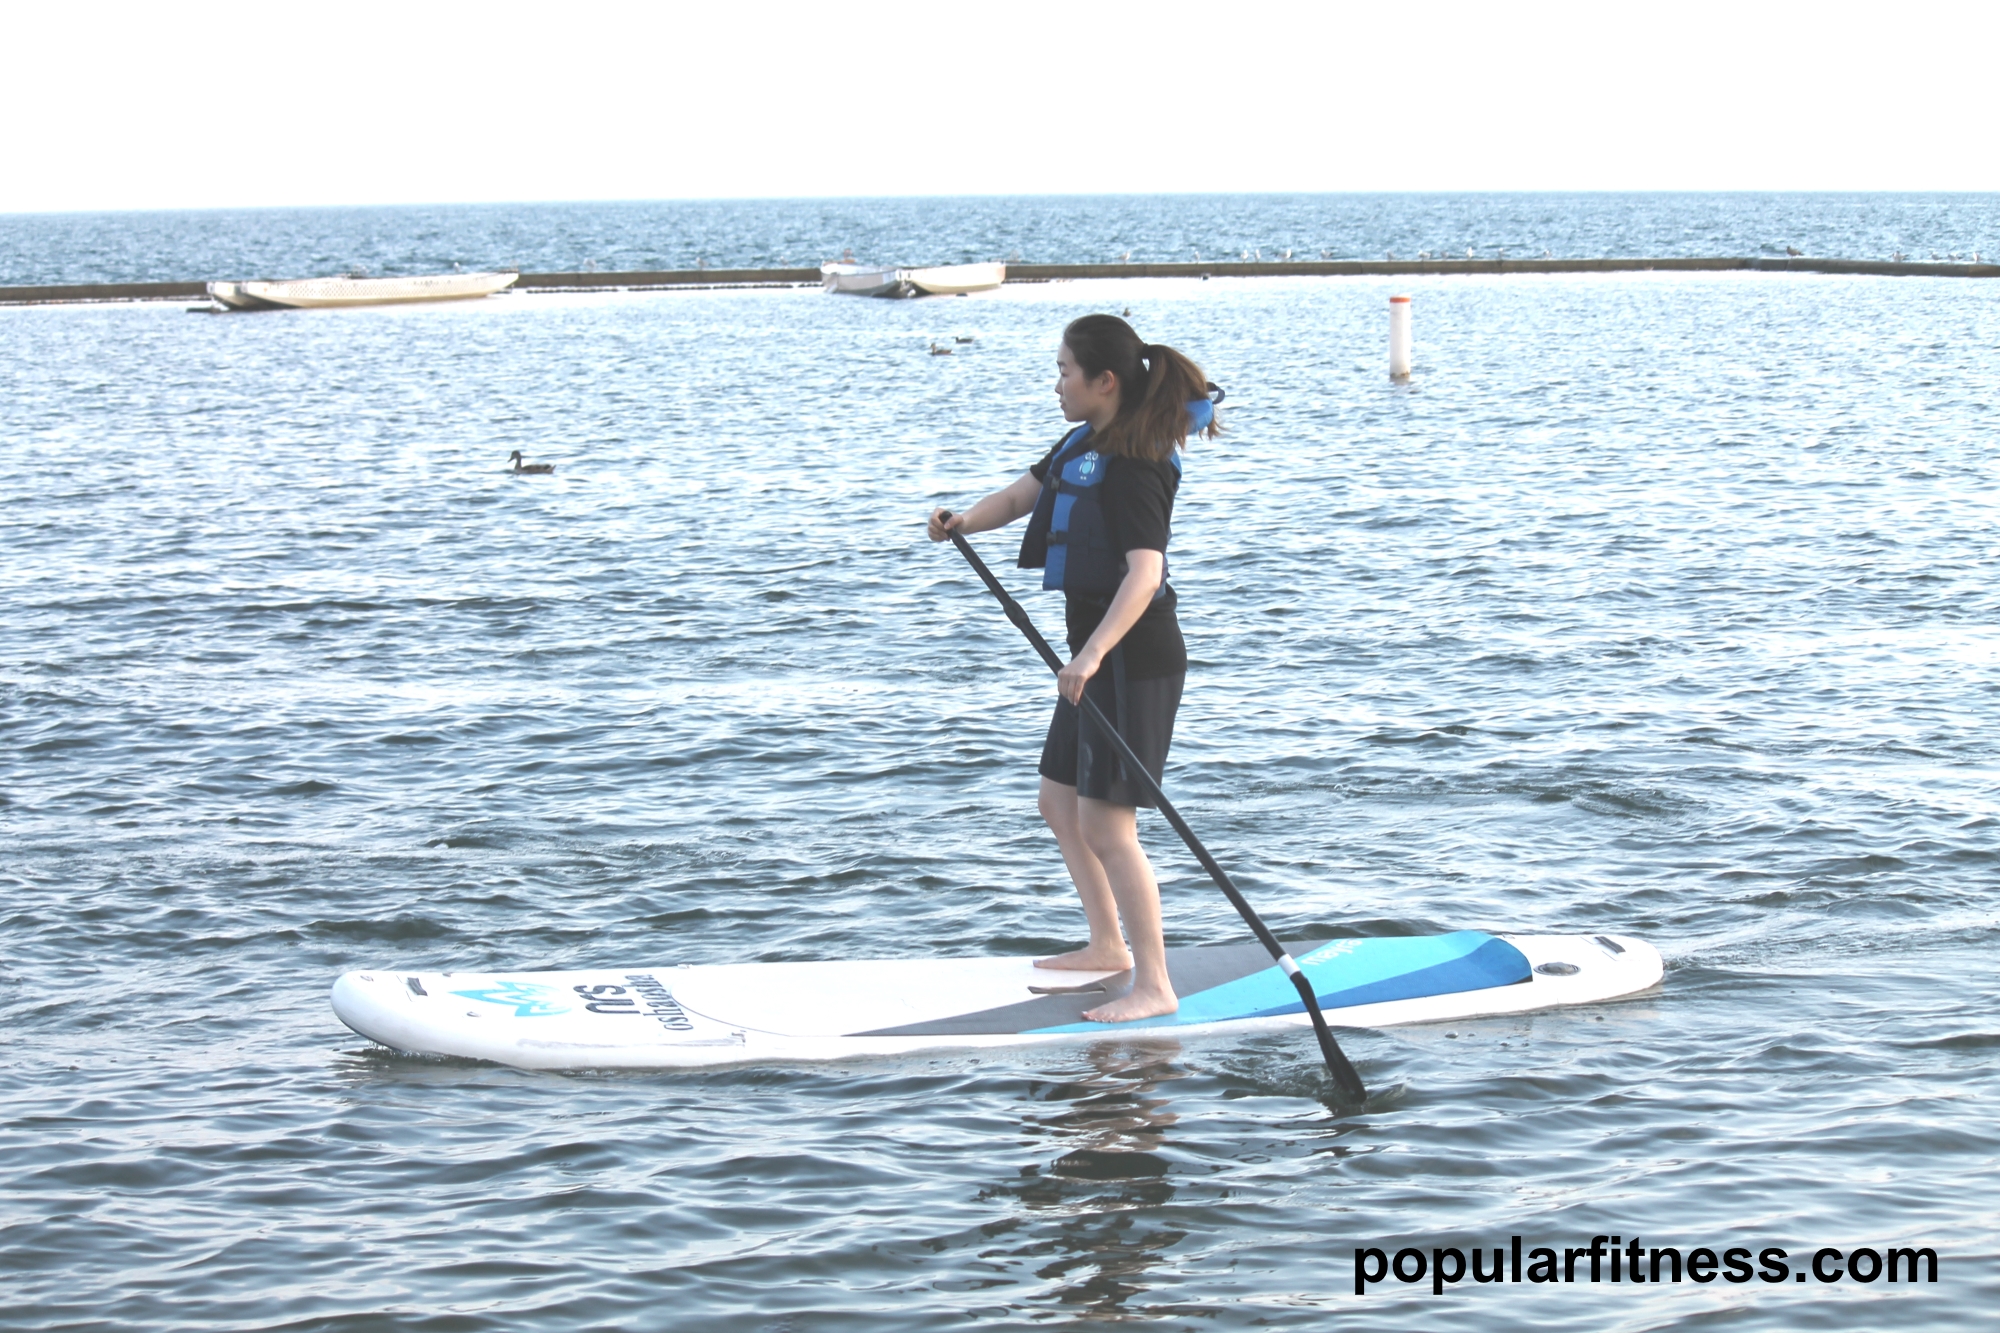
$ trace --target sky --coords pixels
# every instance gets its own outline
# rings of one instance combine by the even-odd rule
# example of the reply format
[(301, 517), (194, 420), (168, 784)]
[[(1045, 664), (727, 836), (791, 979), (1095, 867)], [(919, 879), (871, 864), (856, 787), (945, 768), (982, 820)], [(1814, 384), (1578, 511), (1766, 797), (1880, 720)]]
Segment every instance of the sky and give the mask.
[(1374, 4), (1137, 0), (1114, 3), (627, 4), (623, 3), (109, 3), (0, 0), (10, 57), (0, 88), (0, 212), (537, 200), (1216, 191), (1754, 190), (2000, 190), (2000, 116), (1994, 115), (2000, 4), (1944, 1), (1921, 8), (1695, 3)]

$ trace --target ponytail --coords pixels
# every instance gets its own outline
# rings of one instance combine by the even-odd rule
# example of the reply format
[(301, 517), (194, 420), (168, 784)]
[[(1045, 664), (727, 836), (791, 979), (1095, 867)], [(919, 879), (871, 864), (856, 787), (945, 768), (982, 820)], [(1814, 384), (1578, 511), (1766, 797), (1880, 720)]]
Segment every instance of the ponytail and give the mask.
[[(1165, 460), (1185, 445), (1191, 424), (1188, 403), (1208, 397), (1213, 388), (1200, 367), (1172, 347), (1144, 343), (1124, 320), (1110, 315), (1097, 314), (1080, 317), (1066, 327), (1063, 339), (1078, 367), (1089, 380), (1109, 371), (1116, 377), (1120, 390), (1120, 410), (1114, 422), (1091, 442), (1101, 452), (1155, 461)], [(1211, 438), (1221, 431), (1212, 416), (1203, 433)]]

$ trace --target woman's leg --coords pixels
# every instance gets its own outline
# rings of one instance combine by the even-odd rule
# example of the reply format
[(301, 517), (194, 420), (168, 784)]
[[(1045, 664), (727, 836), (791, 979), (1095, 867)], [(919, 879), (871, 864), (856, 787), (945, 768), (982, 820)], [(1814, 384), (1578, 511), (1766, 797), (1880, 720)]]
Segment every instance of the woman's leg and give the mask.
[(1118, 916), (1122, 918), (1133, 958), (1134, 982), (1128, 993), (1084, 1013), (1084, 1018), (1101, 1022), (1125, 1021), (1175, 1012), (1179, 1006), (1167, 972), (1158, 885), (1137, 836), (1135, 808), (1089, 798), (1076, 799), (1076, 819), (1086, 848), (1106, 879)]
[(1036, 960), (1039, 967), (1082, 970), (1122, 970), (1132, 965), (1132, 958), (1120, 933), (1119, 915), (1113, 888), (1104, 866), (1092, 851), (1081, 828), (1076, 788), (1043, 776), (1040, 783), (1039, 809), (1057, 840), (1066, 865), (1079, 892), (1089, 926), (1089, 943), (1085, 948), (1049, 958)]

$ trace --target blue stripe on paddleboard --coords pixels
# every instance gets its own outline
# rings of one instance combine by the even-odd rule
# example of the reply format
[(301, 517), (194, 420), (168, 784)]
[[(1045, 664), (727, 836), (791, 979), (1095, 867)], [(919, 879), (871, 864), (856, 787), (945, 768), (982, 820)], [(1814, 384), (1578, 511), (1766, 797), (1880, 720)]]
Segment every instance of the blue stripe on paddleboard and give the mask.
[[(1532, 974), (1526, 957), (1510, 943), (1479, 931), (1462, 931), (1440, 936), (1333, 940), (1298, 959), (1323, 1010), (1462, 992), (1525, 982)], [(1036, 1029), (1039, 1033), (1070, 1033), (1130, 1028), (1156, 1028), (1240, 1020), (1304, 1012), (1304, 1007), (1293, 984), (1276, 964), (1257, 973), (1183, 997), (1177, 1013), (1124, 1023), (1083, 1022)]]

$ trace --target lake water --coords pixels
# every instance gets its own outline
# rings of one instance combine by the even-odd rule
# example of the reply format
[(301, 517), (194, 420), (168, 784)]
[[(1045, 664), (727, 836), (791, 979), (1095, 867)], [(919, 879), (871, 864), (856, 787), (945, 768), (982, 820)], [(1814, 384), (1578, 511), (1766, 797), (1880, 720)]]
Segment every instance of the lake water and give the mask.
[[(884, 304), (796, 291), (507, 296), (464, 306), (195, 318), (168, 304), (0, 310), (0, 423), (13, 481), (0, 505), (0, 1014), (0, 1292), (10, 1329), (933, 1329), (1149, 1323), (1163, 1328), (1976, 1329), (2000, 1298), (1994, 1201), (2000, 614), (2000, 286), (1967, 281), (1731, 275), (1049, 283), (964, 299)], [(1323, 937), (1469, 928), (1637, 933), (1668, 957), (1664, 986), (1624, 1004), (1344, 1037), (1374, 1097), (1339, 1115), (1306, 1036), (1145, 1041), (675, 1074), (552, 1075), (391, 1055), (339, 1026), (325, 989), (345, 968), (476, 969), (1051, 951), (1079, 941), (1080, 914), (1032, 800), (1052, 682), (953, 553), (921, 539), (921, 515), (1013, 477), (1058, 435), (1050, 358), (1064, 320), (1127, 307), (1144, 336), (1183, 347), (1229, 390), (1225, 436), (1189, 456), (1173, 560), (1193, 662), (1167, 788), (1280, 934)], [(1935, 1247), (1937, 1282), (1354, 1287), (1354, 1249), (1508, 1244), (1565, 1247), (1612, 1235), (1687, 1248)], [(1146, 821), (1174, 944), (1243, 939), (1243, 928), (1157, 818)], [(1416, 378), (1384, 376), (1387, 295), (1415, 297)], [(559, 468), (532, 480), (502, 470), (513, 448)]]
[(0, 215), (0, 285), (293, 277), (361, 270), (380, 275), (513, 266), (528, 271), (643, 270), (814, 265), (850, 249), (863, 260), (910, 265), (1008, 259), (1031, 263), (1161, 262), (1200, 259), (1379, 259), (1390, 253), (1564, 258), (1783, 255), (1789, 247), (1820, 258), (1992, 260), (2000, 251), (2000, 195), (1992, 194), (1534, 194), (1087, 196), (651, 202)]

